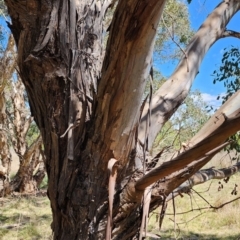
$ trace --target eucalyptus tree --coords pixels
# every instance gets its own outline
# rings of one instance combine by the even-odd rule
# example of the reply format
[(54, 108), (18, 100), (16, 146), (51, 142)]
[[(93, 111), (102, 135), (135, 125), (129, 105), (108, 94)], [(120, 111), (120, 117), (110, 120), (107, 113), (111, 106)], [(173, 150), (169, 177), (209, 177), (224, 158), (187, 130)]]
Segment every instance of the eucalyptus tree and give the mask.
[[(48, 187), (48, 195), (51, 202), (53, 217), (52, 227), (55, 239), (133, 239), (139, 235), (140, 240), (145, 230), (145, 222), (149, 211), (164, 203), (181, 184), (192, 176), (218, 151), (228, 144), (225, 140), (240, 129), (239, 118), (240, 91), (233, 95), (209, 120), (203, 127), (184, 147), (175, 158), (156, 167), (156, 160), (161, 156), (160, 152), (155, 158), (150, 156), (150, 164), (146, 164), (147, 151), (151, 148), (158, 133), (170, 117), (187, 96), (204, 57), (209, 48), (219, 39), (226, 36), (226, 27), (231, 18), (240, 10), (240, 1), (232, 0), (222, 1), (208, 17), (189, 43), (177, 68), (167, 81), (158, 89), (149, 102), (142, 100), (146, 83), (151, 67), (152, 57), (157, 29), (166, 1), (162, 0), (123, 0), (117, 2), (109, 30), (109, 37), (105, 48), (103, 26), (107, 10), (114, 7), (116, 1), (102, 0), (83, 1), (47, 0), (5, 0), (11, 20), (10, 27), (15, 39), (18, 51), (18, 62), (19, 72), (28, 94), (31, 112), (42, 134), (46, 159), (45, 164), (49, 180)], [(233, 35), (228, 30), (228, 36)]]
[[(33, 117), (31, 117), (28, 107), (26, 105), (26, 99), (24, 87), (17, 74), (16, 73), (16, 54), (14, 40), (11, 34), (8, 39), (6, 48), (0, 56), (0, 69), (1, 71), (0, 78), (0, 146), (1, 150), (0, 155), (0, 177), (1, 181), (0, 194), (1, 197), (11, 193), (15, 191), (23, 193), (31, 193), (37, 191), (41, 182), (45, 175), (43, 164), (41, 160), (41, 138), (39, 132), (35, 131), (35, 136), (30, 139), (30, 132), (33, 128)], [(19, 159), (19, 168), (17, 173), (11, 173), (16, 175), (10, 180), (10, 173), (12, 165), (13, 151), (16, 153)], [(40, 163), (40, 168), (37, 167)]]

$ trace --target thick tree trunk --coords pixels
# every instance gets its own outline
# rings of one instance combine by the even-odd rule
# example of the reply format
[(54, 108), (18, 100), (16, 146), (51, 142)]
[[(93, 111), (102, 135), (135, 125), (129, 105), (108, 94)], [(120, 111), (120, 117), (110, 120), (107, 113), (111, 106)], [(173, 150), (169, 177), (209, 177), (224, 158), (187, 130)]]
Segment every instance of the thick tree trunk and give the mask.
[[(66, 1), (60, 0), (48, 2), (44, 1), (34, 1), (28, 2), (6, 0), (7, 5), (12, 21), (11, 29), (14, 35), (18, 49), (18, 62), (20, 74), (28, 92), (31, 110), (42, 134), (45, 148), (47, 173), (49, 178), (48, 195), (50, 199), (53, 212), (53, 219), (52, 228), (54, 232), (55, 239), (103, 239), (105, 235), (105, 228), (108, 206), (107, 201), (108, 197), (107, 182), (108, 177), (107, 166), (108, 161), (112, 156), (119, 160), (120, 171), (117, 188), (120, 192), (122, 180), (126, 178), (126, 170), (129, 154), (135, 145), (135, 134), (139, 117), (139, 110), (147, 76), (149, 72), (156, 28), (162, 11), (164, 1), (154, 0), (149, 4), (144, 1), (120, 1), (115, 13), (107, 48), (102, 77), (100, 82), (103, 54), (102, 44), (103, 34), (103, 18), (110, 1)], [(129, 237), (136, 234), (138, 228), (136, 224), (133, 228), (125, 232)], [(121, 239), (121, 234), (114, 233), (112, 238)], [(119, 197), (113, 208), (118, 210)], [(137, 96), (131, 99), (132, 92)], [(136, 218), (136, 213), (130, 213), (134, 215), (133, 222)]]

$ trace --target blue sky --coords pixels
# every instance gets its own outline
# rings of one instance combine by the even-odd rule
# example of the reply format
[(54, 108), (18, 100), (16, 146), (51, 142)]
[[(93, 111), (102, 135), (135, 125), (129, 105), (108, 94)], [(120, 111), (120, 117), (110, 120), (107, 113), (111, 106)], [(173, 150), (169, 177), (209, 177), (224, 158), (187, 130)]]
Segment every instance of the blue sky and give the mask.
[[(233, 37), (219, 40), (213, 45), (206, 55), (202, 63), (199, 73), (196, 78), (192, 87), (193, 90), (196, 89), (200, 90), (204, 99), (214, 105), (218, 105), (216, 99), (218, 95), (224, 93), (225, 89), (223, 83), (219, 83), (213, 84), (213, 76), (211, 76), (214, 70), (220, 65), (224, 48), (229, 47), (232, 45), (236, 47), (240, 47), (240, 39), (232, 38)], [(192, 2), (189, 6), (191, 27), (196, 31), (204, 21), (208, 15), (221, 1), (219, 0), (192, 0)], [(239, 23), (240, 21), (240, 12), (233, 17), (227, 28), (236, 31), (240, 31)], [(167, 77), (172, 73), (175, 67), (172, 63), (159, 66), (160, 71)]]

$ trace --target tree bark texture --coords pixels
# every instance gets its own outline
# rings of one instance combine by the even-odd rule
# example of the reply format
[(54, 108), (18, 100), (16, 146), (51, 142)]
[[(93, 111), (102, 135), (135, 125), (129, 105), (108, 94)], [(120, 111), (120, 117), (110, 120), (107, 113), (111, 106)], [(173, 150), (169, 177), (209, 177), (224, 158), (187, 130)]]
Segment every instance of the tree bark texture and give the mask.
[[(19, 71), (27, 90), (32, 113), (42, 133), (46, 157), (46, 167), (49, 179), (48, 193), (53, 211), (53, 221), (52, 226), (56, 239), (102, 239), (105, 234), (105, 223), (108, 207), (107, 203), (108, 191), (106, 185), (108, 176), (107, 167), (108, 160), (114, 156), (119, 162), (121, 177), (118, 181), (118, 192), (121, 187), (120, 181), (126, 177), (126, 169), (129, 158), (129, 154), (134, 147), (136, 130), (139, 117), (141, 98), (149, 71), (156, 29), (165, 1), (153, 0), (150, 5), (144, 1), (120, 1), (116, 9), (107, 46), (104, 64), (102, 66), (103, 54), (103, 18), (110, 1), (65, 1), (61, 0), (51, 1), (6, 1), (12, 21), (11, 27), (18, 49), (18, 59)], [(131, 94), (137, 96), (131, 99)]]
[[(18, 63), (20, 75), (27, 90), (32, 114), (42, 134), (46, 159), (45, 164), (49, 180), (48, 192), (53, 214), (52, 228), (54, 233), (54, 239), (104, 239), (108, 210), (108, 192), (107, 185), (109, 173), (107, 169), (108, 161), (112, 158), (116, 159), (117, 172), (116, 189), (113, 205), (113, 214), (112, 239), (133, 239), (140, 227), (142, 208), (141, 201), (144, 188), (137, 189), (137, 184), (143, 175), (142, 170), (136, 171), (133, 167), (137, 149), (138, 136), (142, 145), (145, 141), (148, 106), (144, 110), (140, 128), (142, 96), (150, 69), (155, 37), (165, 0), (137, 0), (119, 1), (116, 7), (110, 29), (106, 50), (103, 49), (103, 22), (106, 11), (112, 2), (105, 0), (51, 0), (5, 0), (12, 20), (11, 27), (18, 49)], [(153, 130), (150, 129), (149, 148), (156, 134), (167, 119), (186, 96), (204, 55), (210, 46), (215, 42), (230, 19), (239, 9), (240, 2), (231, 0), (222, 3), (200, 29), (186, 51), (187, 58), (182, 60), (174, 75), (154, 98), (151, 119)], [(162, 180), (153, 187), (159, 188), (159, 194), (151, 199), (150, 211), (162, 202), (164, 193), (161, 189)], [(191, 161), (186, 161), (168, 172), (170, 174), (182, 169)], [(199, 151), (198, 158), (217, 147), (213, 143), (209, 148)], [(178, 181), (179, 185), (172, 184), (168, 189), (169, 193), (183, 182)], [(217, 143), (222, 144), (223, 139), (228, 137), (229, 131)], [(191, 162), (195, 160), (192, 154)], [(192, 174), (198, 170), (196, 167)]]
[(13, 72), (16, 66), (14, 50), (14, 40), (12, 35), (11, 35), (8, 40), (7, 46), (1, 58), (0, 69), (0, 147), (1, 151), (0, 155), (1, 159), (1, 169), (0, 178), (4, 179), (3, 188), (9, 185), (9, 176), (11, 165), (11, 155), (9, 147), (9, 136), (8, 121), (6, 111), (6, 97), (4, 93), (4, 91)]

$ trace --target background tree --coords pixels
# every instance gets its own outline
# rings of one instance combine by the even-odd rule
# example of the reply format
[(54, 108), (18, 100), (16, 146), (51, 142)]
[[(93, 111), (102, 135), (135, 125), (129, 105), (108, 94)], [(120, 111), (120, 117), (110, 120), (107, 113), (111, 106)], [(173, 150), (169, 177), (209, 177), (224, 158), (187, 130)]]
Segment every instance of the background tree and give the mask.
[(182, 54), (182, 50), (190, 40), (194, 33), (191, 29), (190, 24), (188, 8), (185, 1), (170, 0), (166, 2), (166, 5), (163, 11), (162, 20), (159, 25), (155, 46), (155, 56), (161, 64), (162, 63), (168, 61), (173, 61), (180, 58)]
[[(65, 1), (61, 0), (45, 1), (21, 1), (5, 0), (12, 21), (9, 25), (13, 33), (18, 50), (18, 60), (19, 72), (28, 94), (31, 111), (42, 134), (46, 159), (46, 168), (49, 180), (48, 194), (53, 212), (53, 220), (52, 227), (55, 239), (131, 239), (137, 236), (141, 239), (148, 213), (164, 202), (171, 193), (200, 169), (218, 151), (228, 144), (226, 138), (239, 130), (239, 122), (240, 92), (234, 95), (213, 115), (203, 127), (172, 160), (164, 163), (158, 167), (153, 163), (147, 170), (145, 164), (146, 151), (151, 148), (155, 139), (162, 127), (186, 97), (206, 52), (216, 41), (224, 36), (226, 25), (240, 8), (240, 2), (235, 0), (222, 1), (209, 16), (188, 45), (178, 66), (173, 74), (154, 95), (149, 103), (142, 104), (142, 98), (150, 68), (157, 28), (166, 1), (152, 0), (151, 3), (141, 0), (119, 1), (113, 15), (106, 50), (103, 49), (103, 19), (108, 8), (114, 5), (109, 1)], [(136, 170), (137, 165), (142, 167)]]
[[(224, 82), (224, 85), (226, 89), (226, 94), (222, 95), (223, 96), (218, 96), (218, 99), (222, 97), (222, 103), (226, 102), (230, 97), (240, 89), (240, 56), (239, 48), (233, 47), (229, 48), (225, 48), (223, 53), (222, 62), (218, 69), (214, 70), (213, 74), (214, 76), (214, 85), (218, 82)], [(232, 142), (227, 149), (228, 150), (236, 150), (236, 152), (240, 152), (240, 133), (238, 132), (229, 138), (233, 141)], [(226, 33), (229, 34), (233, 34), (238, 38), (240, 38), (240, 34), (236, 32), (230, 31)], [(235, 158), (233, 159), (239, 159), (237, 158), (233, 157)]]
[(153, 149), (155, 153), (160, 151), (166, 147), (168, 152), (177, 151), (181, 149), (187, 141), (191, 139), (200, 129), (209, 118), (209, 114), (207, 108), (207, 103), (203, 99), (199, 91), (192, 91), (187, 97), (183, 103), (173, 115), (168, 122), (167, 121), (156, 138), (153, 145)]
[[(41, 147), (42, 141), (39, 132), (35, 131), (36, 135), (30, 139), (30, 133), (34, 128), (33, 119), (30, 115), (25, 99), (26, 99), (23, 85), (15, 71), (16, 67), (16, 54), (14, 48), (15, 46), (13, 37), (10, 34), (7, 46), (1, 57), (1, 65), (0, 63), (1, 73), (0, 77), (1, 85), (1, 96), (0, 100), (1, 108), (1, 127), (0, 131), (1, 141), (1, 149), (0, 158), (2, 166), (1, 167), (1, 177), (4, 183), (0, 190), (1, 197), (14, 191), (27, 193), (36, 191), (39, 187), (45, 175), (43, 163), (41, 157)], [(12, 152), (11, 148), (13, 148), (16, 154), (18, 155), (20, 164), (17, 174), (10, 180), (10, 173), (12, 162)]]

